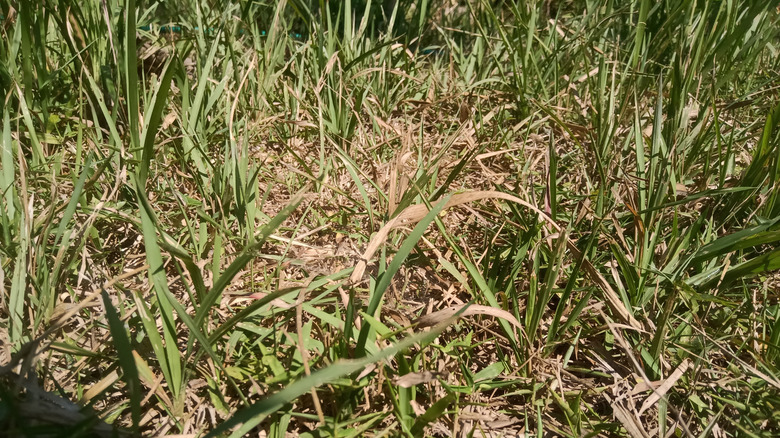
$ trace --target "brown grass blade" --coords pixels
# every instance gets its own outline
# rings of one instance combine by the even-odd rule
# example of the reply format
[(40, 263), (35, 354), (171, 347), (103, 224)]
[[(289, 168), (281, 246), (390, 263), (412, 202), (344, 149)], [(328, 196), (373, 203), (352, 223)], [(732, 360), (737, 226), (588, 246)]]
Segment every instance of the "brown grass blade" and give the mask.
[[(520, 330), (522, 332), (523, 328), (517, 319), (509, 312), (501, 309), (497, 309), (489, 306), (477, 305), (471, 305), (463, 311), (460, 316), (487, 315), (504, 319)], [(452, 317), (460, 310), (461, 306), (452, 306), (447, 308), (425, 315), (417, 319), (415, 322), (419, 328), (423, 328), (433, 326), (447, 319)]]

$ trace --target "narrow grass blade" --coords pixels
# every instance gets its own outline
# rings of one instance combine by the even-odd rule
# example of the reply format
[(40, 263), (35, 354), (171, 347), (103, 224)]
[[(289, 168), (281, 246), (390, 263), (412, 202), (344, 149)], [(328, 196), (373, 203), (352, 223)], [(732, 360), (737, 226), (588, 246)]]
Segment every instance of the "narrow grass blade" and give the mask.
[(164, 67), (164, 71), (161, 78), (157, 84), (152, 98), (151, 105), (152, 109), (150, 113), (145, 114), (143, 131), (142, 135), (143, 143), (141, 144), (142, 152), (142, 157), (139, 169), (139, 178), (142, 185), (145, 184), (148, 175), (151, 159), (154, 154), (155, 140), (162, 118), (162, 112), (166, 107), (168, 94), (175, 69), (171, 65), (171, 60)]
[(260, 299), (254, 301), (220, 325), (217, 329), (209, 333), (208, 343), (212, 344), (228, 332), (239, 323), (245, 320), (258, 310), (274, 300), (295, 292), (298, 292), (302, 289), (299, 287), (294, 287), (277, 290)]
[(59, 246), (62, 238), (67, 229), (79, 203), (87, 177), (90, 176), (91, 172), (92, 157), (88, 155), (87, 160), (77, 181), (64, 212), (56, 232), (53, 245), (55, 248)]
[(136, 33), (136, 4), (135, 0), (126, 0), (125, 5), (125, 33), (123, 61), (125, 85), (127, 115), (129, 122), (131, 145), (135, 155), (140, 149), (140, 129), (139, 120), (140, 116), (137, 68)]
[[(15, 167), (13, 150), (14, 146), (11, 135), (11, 130), (9, 113), (7, 107), (3, 112), (3, 120), (2, 137), (0, 140), (0, 147), (3, 149), (0, 152), (0, 164), (2, 167), (2, 172), (0, 175), (0, 196), (4, 201), (1, 214), (5, 219), (4, 230), (7, 234), (9, 231), (6, 227), (13, 219), (16, 215), (15, 198), (16, 191), (14, 186), (15, 176)], [(6, 242), (10, 239), (9, 235), (2, 236)]]
[[(776, 249), (770, 252), (741, 263), (729, 269), (723, 278), (722, 288), (741, 278), (752, 277), (761, 274), (775, 271), (780, 269), (780, 249)], [(718, 277), (714, 277), (700, 287), (704, 290), (713, 287), (721, 279)]]
[[(400, 268), (428, 227), (428, 226), (445, 207), (451, 196), (445, 197), (436, 204), (415, 227), (394, 256), (386, 271), (379, 278), (375, 287), (371, 292), (366, 313), (373, 316), (379, 307), (385, 292), (395, 274)], [(361, 330), (356, 347), (356, 351), (361, 355), (365, 354), (365, 346), (369, 332), (369, 325), (364, 325)]]
[(362, 369), (368, 365), (393, 356), (417, 344), (425, 344), (432, 341), (451, 324), (452, 320), (448, 320), (434, 327), (428, 332), (413, 335), (390, 347), (382, 350), (374, 355), (360, 359), (352, 360), (341, 360), (325, 368), (319, 370), (261, 401), (239, 411), (228, 420), (207, 434), (206, 438), (218, 437), (235, 427), (240, 426), (230, 434), (231, 438), (244, 436), (270, 414), (276, 411), (286, 404), (317, 387)]
[(136, 180), (136, 193), (140, 203), (140, 216), (147, 261), (149, 265), (149, 280), (153, 286), (159, 307), (159, 311), (162, 321), (165, 355), (168, 363), (170, 380), (169, 385), (174, 399), (178, 399), (179, 394), (182, 389), (182, 358), (177, 346), (178, 339), (172, 304), (169, 298), (170, 294), (164, 261), (157, 240), (157, 228), (155, 215), (140, 181)]
[(195, 318), (195, 323), (197, 327), (202, 327), (205, 320), (214, 305), (235, 276), (256, 256), (255, 252), (266, 240), (289, 216), (295, 210), (302, 200), (302, 198), (298, 197), (285, 207), (266, 225), (262, 228), (258, 234), (254, 237), (254, 241), (249, 244), (224, 271), (215, 282), (214, 285), (198, 308)]
[[(564, 335), (569, 325), (578, 319), (579, 313), (587, 302), (588, 293), (576, 306), (574, 310), (569, 315), (560, 332), (559, 329), (564, 310), (570, 305), (569, 301), (573, 290), (578, 281), (578, 275), (571, 275), (568, 280), (564, 290), (561, 294), (560, 299), (548, 331), (547, 342), (548, 347), (559, 340), (559, 334)], [(589, 237), (582, 252), (584, 254), (588, 254), (599, 236), (598, 230), (599, 230), (603, 221), (597, 221), (594, 224)], [(585, 259), (582, 257), (577, 260), (571, 273), (579, 273)]]
[(386, 41), (373, 47), (369, 50), (361, 54), (351, 61), (342, 69), (342, 73), (346, 73), (353, 67), (366, 59), (379, 52), (386, 47), (395, 43), (401, 39), (400, 36)]
[(339, 149), (339, 157), (343, 162), (346, 169), (354, 181), (364, 203), (365, 208), (369, 216), (370, 226), (373, 227), (374, 219), (374, 215), (369, 195), (364, 185), (361, 180), (356, 168), (357, 167), (354, 162), (345, 151)]
[(43, 148), (36, 132), (36, 128), (33, 120), (33, 116), (25, 96), (20, 87), (17, 84), (17, 93), (24, 123), (32, 145), (33, 155), (33, 163), (38, 164), (42, 163), (44, 160), (44, 153)]
[(457, 393), (451, 393), (435, 402), (431, 407), (427, 409), (423, 415), (417, 417), (411, 429), (412, 435), (417, 438), (424, 436), (425, 428), (427, 426), (438, 419), (449, 407), (457, 398)]
[[(158, 362), (160, 370), (166, 382), (173, 382), (174, 379), (171, 373), (171, 366), (169, 366), (168, 356), (165, 349), (165, 345), (157, 327), (157, 322), (145, 297), (142, 297), (137, 293), (132, 296), (138, 308), (138, 314), (146, 336), (154, 354), (154, 358)], [(169, 402), (168, 406), (172, 406)]]
[(693, 263), (700, 263), (727, 253), (741, 250), (759, 245), (772, 243), (780, 241), (780, 216), (767, 223), (749, 228), (720, 238), (701, 247), (695, 254), (692, 260)]
[(19, 238), (19, 242), (10, 289), (8, 306), (9, 314), (9, 332), (10, 342), (12, 349), (16, 349), (20, 347), (23, 340), (24, 329), (25, 327), (24, 321), (25, 293), (28, 281), (27, 262), (29, 247), (30, 236), (26, 225), (27, 221), (23, 219), (20, 221)]
[(118, 357), (118, 362), (123, 371), (122, 375), (122, 379), (127, 386), (130, 402), (133, 431), (139, 431), (141, 416), (141, 401), (142, 397), (139, 377), (135, 362), (134, 351), (126, 332), (125, 327), (105, 290), (101, 292), (110, 331)]

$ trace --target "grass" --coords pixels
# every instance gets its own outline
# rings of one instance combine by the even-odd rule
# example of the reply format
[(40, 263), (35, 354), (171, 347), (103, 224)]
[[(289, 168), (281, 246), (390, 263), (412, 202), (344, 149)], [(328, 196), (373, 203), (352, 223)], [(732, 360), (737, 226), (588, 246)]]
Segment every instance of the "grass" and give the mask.
[(103, 2), (1, 2), (0, 86), (4, 98), (0, 164), (0, 427), (12, 436), (595, 436), (778, 436), (780, 403), (780, 183), (780, 12), (771, 1), (692, 2), (683, 0), (486, 2), (416, 1), (151, 2), (110, 0)]

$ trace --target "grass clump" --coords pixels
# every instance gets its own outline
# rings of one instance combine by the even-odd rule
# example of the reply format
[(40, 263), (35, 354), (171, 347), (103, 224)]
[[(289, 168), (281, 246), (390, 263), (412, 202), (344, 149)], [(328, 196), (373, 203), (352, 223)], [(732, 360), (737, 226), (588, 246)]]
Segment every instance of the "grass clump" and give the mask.
[(10, 435), (399, 436), (777, 436), (780, 329), (778, 310), (780, 130), (778, 9), (771, 2), (589, 1), (482, 2), (478, 1), (208, 2), (151, 3), (130, 0), (98, 2), (3, 2), (0, 86), (5, 97), (0, 145), (0, 424)]

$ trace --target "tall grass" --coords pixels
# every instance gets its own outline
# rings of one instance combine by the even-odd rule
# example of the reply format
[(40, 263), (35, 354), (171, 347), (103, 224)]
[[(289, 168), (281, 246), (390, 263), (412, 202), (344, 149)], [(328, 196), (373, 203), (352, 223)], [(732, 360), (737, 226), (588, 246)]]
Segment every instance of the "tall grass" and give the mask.
[(560, 2), (412, 1), (150, 2), (110, 0), (99, 2), (1, 2), (0, 84), (4, 98), (0, 159), (0, 425), (12, 435), (135, 434), (365, 436), (625, 435), (640, 436), (777, 435), (780, 341), (778, 306), (780, 129), (778, 9), (771, 2), (609, 1)]

